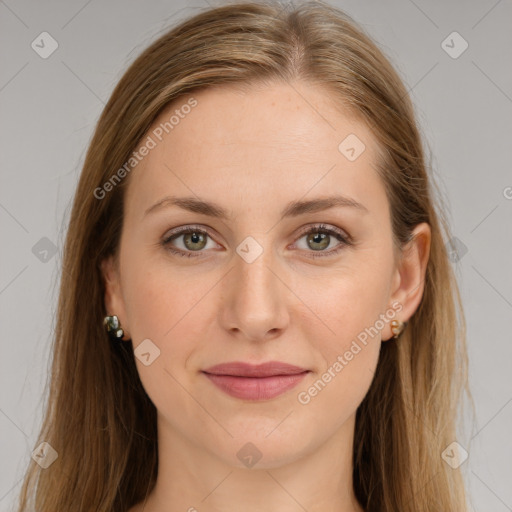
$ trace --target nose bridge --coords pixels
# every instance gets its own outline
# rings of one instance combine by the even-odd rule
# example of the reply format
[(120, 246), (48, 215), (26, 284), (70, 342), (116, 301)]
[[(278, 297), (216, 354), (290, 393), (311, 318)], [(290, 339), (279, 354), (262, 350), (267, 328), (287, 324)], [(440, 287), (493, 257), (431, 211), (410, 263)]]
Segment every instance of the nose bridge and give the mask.
[(276, 259), (270, 243), (270, 236), (264, 237), (260, 236), (258, 240), (250, 235), (240, 243), (236, 250), (237, 254), (235, 261), (235, 285), (238, 289), (239, 293), (247, 293), (251, 296), (258, 298), (262, 294), (267, 300), (271, 300), (278, 292), (275, 281), (276, 277), (270, 269), (276, 266)]
[(276, 275), (275, 269), (279, 267), (276, 256), (269, 242), (271, 236), (261, 237), (259, 241), (254, 237), (249, 237), (240, 243), (236, 250), (237, 253), (234, 258), (234, 267), (228, 278), (227, 291), (228, 300), (226, 305), (228, 310), (224, 312), (229, 315), (229, 326), (235, 326), (251, 338), (263, 338), (268, 331), (284, 327), (286, 318), (285, 287), (281, 281)]

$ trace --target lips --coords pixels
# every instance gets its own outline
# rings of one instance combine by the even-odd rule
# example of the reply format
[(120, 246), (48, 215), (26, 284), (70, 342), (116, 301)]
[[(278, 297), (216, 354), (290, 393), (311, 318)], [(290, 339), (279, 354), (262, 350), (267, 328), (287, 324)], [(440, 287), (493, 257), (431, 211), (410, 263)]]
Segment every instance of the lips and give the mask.
[(257, 365), (240, 362), (231, 362), (213, 366), (203, 371), (207, 378), (217, 387), (229, 395), (238, 398), (248, 400), (268, 400), (284, 393), (295, 386), (309, 373), (307, 369), (277, 361), (273, 361)]
[(275, 361), (268, 362), (258, 365), (253, 365), (248, 363), (238, 362), (233, 362), (215, 365), (203, 371), (207, 373), (217, 375), (226, 375), (244, 377), (266, 377), (280, 375), (296, 375), (308, 371), (307, 369), (281, 362)]

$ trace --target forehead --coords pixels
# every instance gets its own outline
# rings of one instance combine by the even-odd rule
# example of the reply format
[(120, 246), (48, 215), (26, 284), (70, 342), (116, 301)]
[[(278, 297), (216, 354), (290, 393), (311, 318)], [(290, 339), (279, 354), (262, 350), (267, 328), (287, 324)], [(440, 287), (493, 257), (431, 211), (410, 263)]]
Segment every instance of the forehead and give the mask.
[(182, 96), (159, 115), (146, 136), (152, 139), (152, 148), (132, 172), (128, 189), (127, 204), (136, 196), (139, 207), (146, 208), (166, 194), (196, 196), (203, 198), (225, 199), (227, 208), (236, 212), (237, 203), (243, 202), (244, 207), (285, 199), (294, 200), (308, 193), (318, 196), (337, 192), (361, 198), (367, 193), (383, 191), (374, 167), (376, 162), (376, 141), (364, 123), (347, 114), (326, 89), (298, 83), (277, 83), (271, 86), (237, 87), (216, 87)]

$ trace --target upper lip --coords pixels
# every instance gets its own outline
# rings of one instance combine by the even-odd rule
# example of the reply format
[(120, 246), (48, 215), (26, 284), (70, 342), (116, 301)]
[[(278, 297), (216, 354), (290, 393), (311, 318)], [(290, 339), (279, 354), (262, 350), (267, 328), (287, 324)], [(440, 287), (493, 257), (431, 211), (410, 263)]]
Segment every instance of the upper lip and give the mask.
[(204, 370), (203, 371), (210, 374), (246, 377), (265, 377), (281, 375), (293, 375), (303, 373), (307, 371), (307, 369), (279, 361), (272, 361), (257, 365), (241, 362), (231, 362), (215, 365)]

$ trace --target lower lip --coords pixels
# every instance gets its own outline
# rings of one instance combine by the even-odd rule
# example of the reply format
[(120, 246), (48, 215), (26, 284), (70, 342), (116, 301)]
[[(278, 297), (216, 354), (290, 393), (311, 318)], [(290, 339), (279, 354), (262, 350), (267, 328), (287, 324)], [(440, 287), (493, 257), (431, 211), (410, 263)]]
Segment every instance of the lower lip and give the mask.
[(221, 375), (214, 375), (203, 372), (216, 386), (229, 395), (237, 398), (249, 400), (267, 400), (273, 398), (282, 394), (296, 386), (305, 376), (309, 372), (291, 375), (280, 375), (258, 378)]

